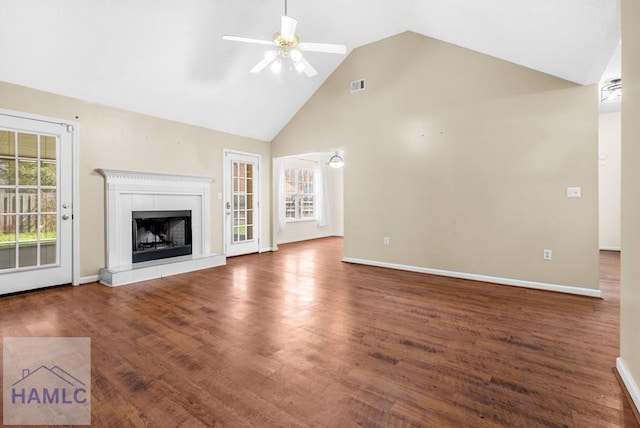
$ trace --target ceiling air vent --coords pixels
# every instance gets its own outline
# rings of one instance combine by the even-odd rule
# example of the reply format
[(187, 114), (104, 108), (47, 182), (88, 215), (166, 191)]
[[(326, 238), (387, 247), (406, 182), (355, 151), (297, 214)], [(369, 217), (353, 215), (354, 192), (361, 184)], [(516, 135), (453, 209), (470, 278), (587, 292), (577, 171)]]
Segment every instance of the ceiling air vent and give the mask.
[(354, 92), (356, 92), (361, 91), (365, 89), (365, 80), (363, 79), (359, 79), (361, 80), (352, 81), (350, 86), (352, 94)]

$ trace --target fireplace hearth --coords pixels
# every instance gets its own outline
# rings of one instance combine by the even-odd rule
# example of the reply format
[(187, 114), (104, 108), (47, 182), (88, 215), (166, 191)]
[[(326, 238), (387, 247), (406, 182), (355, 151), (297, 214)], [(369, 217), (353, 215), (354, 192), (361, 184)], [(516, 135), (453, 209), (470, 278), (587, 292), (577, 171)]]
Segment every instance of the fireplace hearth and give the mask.
[(181, 211), (132, 211), (132, 262), (136, 263), (193, 254), (192, 253), (191, 210)]

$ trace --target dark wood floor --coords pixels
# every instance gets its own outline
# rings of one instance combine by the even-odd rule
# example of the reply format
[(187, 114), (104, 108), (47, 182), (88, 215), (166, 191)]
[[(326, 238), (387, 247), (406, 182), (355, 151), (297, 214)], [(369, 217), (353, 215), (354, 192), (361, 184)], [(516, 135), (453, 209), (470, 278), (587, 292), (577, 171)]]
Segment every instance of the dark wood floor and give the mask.
[(278, 252), (232, 258), (223, 267), (115, 288), (94, 284), (45, 290), (0, 298), (0, 331), (3, 336), (90, 336), (92, 340), (92, 416), (94, 426), (192, 427), (217, 425), (235, 427), (301, 426), (556, 427), (638, 427), (612, 369), (619, 352), (618, 253), (601, 253), (603, 300), (340, 263), (342, 240), (331, 238), (282, 246)]

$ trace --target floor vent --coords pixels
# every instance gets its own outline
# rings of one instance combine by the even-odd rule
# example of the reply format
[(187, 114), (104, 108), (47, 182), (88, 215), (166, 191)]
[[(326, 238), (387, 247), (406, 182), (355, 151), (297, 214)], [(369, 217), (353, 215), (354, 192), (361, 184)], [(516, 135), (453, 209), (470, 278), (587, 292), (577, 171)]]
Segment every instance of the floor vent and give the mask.
[(363, 79), (359, 79), (361, 80), (352, 81), (350, 86), (352, 94), (354, 92), (356, 92), (361, 91), (365, 89), (365, 80)]

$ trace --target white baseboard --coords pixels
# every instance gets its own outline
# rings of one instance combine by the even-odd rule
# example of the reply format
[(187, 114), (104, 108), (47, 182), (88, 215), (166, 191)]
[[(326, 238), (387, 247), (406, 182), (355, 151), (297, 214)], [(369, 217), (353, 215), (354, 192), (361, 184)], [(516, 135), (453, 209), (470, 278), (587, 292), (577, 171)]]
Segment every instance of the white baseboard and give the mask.
[(615, 251), (620, 252), (622, 248), (618, 247), (600, 246), (599, 248), (600, 250), (609, 251)]
[(277, 251), (277, 247), (268, 247), (264, 248), (261, 248), (258, 253), (269, 252)]
[(94, 282), (98, 282), (99, 281), (99, 277), (98, 275), (94, 275), (92, 276), (80, 277), (79, 282), (80, 285), (83, 284)]
[(278, 241), (277, 243), (278, 245), (283, 244), (287, 244), (300, 242), (313, 240), (326, 238), (333, 237), (343, 237), (343, 235), (325, 234), (321, 235), (315, 236), (300, 237), (297, 237), (293, 239), (287, 240)]
[(374, 266), (414, 272), (464, 279), (528, 288), (572, 294), (602, 298), (601, 290), (587, 288), (537, 282), (506, 278), (489, 276), (459, 272), (406, 265), (344, 257), (343, 262)]
[(628, 369), (622, 357), (618, 357), (616, 360), (616, 368), (628, 392), (631, 397), (636, 408), (639, 413), (640, 411), (640, 389)]
[(286, 240), (278, 241), (278, 245), (294, 243), (312, 240), (325, 238), (331, 236), (329, 235), (323, 235), (319, 236), (316, 236), (298, 237), (291, 239)]

